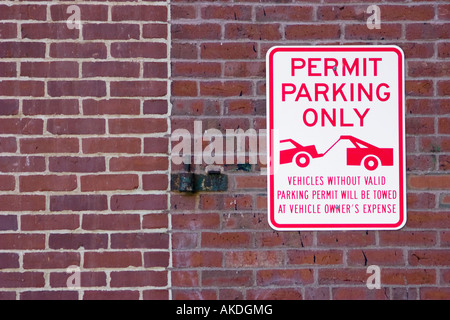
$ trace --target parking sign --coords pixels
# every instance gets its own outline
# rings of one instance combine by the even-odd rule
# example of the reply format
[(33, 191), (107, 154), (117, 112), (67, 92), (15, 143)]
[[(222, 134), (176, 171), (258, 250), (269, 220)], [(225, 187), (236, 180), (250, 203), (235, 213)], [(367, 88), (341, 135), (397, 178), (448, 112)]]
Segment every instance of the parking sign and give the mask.
[(268, 148), (268, 222), (275, 230), (398, 230), (406, 224), (405, 135), (404, 54), (398, 46), (311, 46), (305, 47), (274, 47), (267, 54), (267, 108)]

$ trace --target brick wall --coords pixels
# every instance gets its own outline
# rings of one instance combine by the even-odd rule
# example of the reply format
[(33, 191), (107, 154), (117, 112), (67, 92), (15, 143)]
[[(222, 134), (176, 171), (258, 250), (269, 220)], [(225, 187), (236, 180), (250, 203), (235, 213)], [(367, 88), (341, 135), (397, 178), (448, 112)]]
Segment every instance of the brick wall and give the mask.
[[(168, 7), (166, 2), (54, 1), (0, 1), (0, 77), (0, 190), (0, 299), (87, 299), (108, 298), (133, 299), (168, 298), (169, 235), (168, 204), (168, 120)], [(82, 291), (67, 288), (66, 281), (73, 274), (65, 272), (69, 266), (80, 266)], [(68, 28), (66, 21), (71, 15), (66, 9), (73, 4), (79, 5), (82, 23), (81, 30)]]
[[(449, 40), (449, 6), (446, 1), (344, 1), (340, 0), (282, 1), (142, 1), (35, 1), (0, 1), (0, 299), (109, 299), (334, 299), (357, 298), (382, 299), (450, 299), (450, 184)], [(407, 69), (407, 123), (408, 223), (402, 231), (302, 232), (273, 232), (267, 223), (265, 163), (223, 165), (227, 191), (202, 191), (191, 194), (170, 191), (169, 174), (185, 173), (186, 167), (169, 162), (171, 132), (182, 128), (194, 133), (194, 121), (201, 121), (202, 129), (265, 130), (265, 52), (274, 45), (314, 45), (318, 44), (397, 44), (405, 50)], [(380, 266), (382, 290), (369, 290), (366, 286), (368, 265)], [(382, 22), (380, 30), (366, 28), (368, 5), (380, 5)], [(82, 30), (67, 28), (67, 6), (77, 4), (81, 11)], [(81, 273), (81, 291), (66, 286), (68, 266), (78, 266)], [(205, 175), (205, 163), (191, 168), (197, 174)]]

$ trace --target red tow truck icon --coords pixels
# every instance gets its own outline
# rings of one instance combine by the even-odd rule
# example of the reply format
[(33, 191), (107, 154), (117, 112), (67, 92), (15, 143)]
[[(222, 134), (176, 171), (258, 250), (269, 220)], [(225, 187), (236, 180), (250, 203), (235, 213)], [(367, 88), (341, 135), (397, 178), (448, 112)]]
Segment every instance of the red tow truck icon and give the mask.
[(392, 166), (394, 165), (392, 148), (379, 148), (352, 136), (342, 136), (324, 153), (318, 153), (315, 146), (304, 146), (291, 139), (282, 140), (280, 143), (285, 144), (291, 143), (291, 148), (280, 151), (280, 164), (294, 163), (301, 168), (305, 168), (309, 166), (311, 159), (322, 158), (342, 140), (349, 140), (354, 146), (354, 148), (347, 148), (347, 166), (364, 166), (367, 170), (372, 171), (376, 170), (380, 165), (385, 166)]

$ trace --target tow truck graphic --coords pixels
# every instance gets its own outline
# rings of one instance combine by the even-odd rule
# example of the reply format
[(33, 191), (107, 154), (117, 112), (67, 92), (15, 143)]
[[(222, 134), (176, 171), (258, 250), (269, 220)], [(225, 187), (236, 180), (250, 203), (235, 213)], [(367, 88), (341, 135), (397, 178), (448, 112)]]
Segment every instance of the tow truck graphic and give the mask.
[(347, 148), (347, 166), (364, 166), (367, 170), (372, 171), (376, 170), (380, 164), (383, 166), (393, 166), (393, 148), (379, 148), (352, 136), (343, 135), (324, 153), (318, 153), (315, 146), (304, 146), (291, 139), (282, 140), (280, 143), (285, 144), (290, 143), (293, 147), (280, 151), (280, 164), (294, 163), (301, 168), (305, 168), (309, 166), (311, 159), (322, 158), (342, 140), (348, 140), (356, 147), (352, 148)]

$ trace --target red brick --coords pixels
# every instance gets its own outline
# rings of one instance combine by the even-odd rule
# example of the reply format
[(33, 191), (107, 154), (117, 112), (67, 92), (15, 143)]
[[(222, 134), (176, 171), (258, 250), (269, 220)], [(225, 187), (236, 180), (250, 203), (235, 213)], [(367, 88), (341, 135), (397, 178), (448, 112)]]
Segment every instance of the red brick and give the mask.
[(168, 282), (167, 275), (167, 271), (122, 271), (120, 272), (111, 272), (111, 287), (146, 287), (150, 286), (157, 287), (162, 287), (166, 286)]
[(139, 39), (139, 25), (135, 24), (128, 24), (106, 23), (99, 24), (83, 24), (83, 36), (84, 40), (122, 40)]
[[(315, 25), (288, 25), (285, 29), (285, 33), (286, 39), (291, 40), (297, 40), (320, 39), (339, 39), (340, 35), (340, 29), (339, 25), (323, 25), (317, 24)], [(366, 29), (367, 30), (366, 26), (364, 26)]]
[(167, 22), (167, 9), (165, 6), (147, 5), (124, 5), (120, 6), (112, 6), (112, 21), (150, 21)]
[(168, 189), (169, 181), (169, 177), (165, 174), (152, 174), (150, 175), (143, 175), (142, 179), (143, 181), (143, 190), (158, 190), (163, 191)]
[(220, 63), (210, 62), (173, 62), (172, 65), (172, 76), (177, 77), (219, 77), (221, 74), (221, 67)]
[(406, 130), (408, 134), (420, 135), (421, 134), (432, 134), (436, 131), (435, 130), (434, 118), (430, 117), (415, 117), (411, 118), (407, 118), (406, 122), (407, 124), (407, 128)]
[(13, 115), (17, 115), (18, 114), (19, 106), (18, 100), (14, 100), (8, 99), (7, 100), (1, 99), (0, 102), (0, 115), (5, 116)]
[(80, 227), (79, 219), (79, 215), (61, 215), (21, 215), (21, 230), (25, 231), (48, 230), (75, 230)]
[(438, 46), (438, 57), (441, 58), (446, 58), (450, 57), (450, 45), (447, 41), (446, 43), (439, 43)]
[(151, 171), (168, 170), (168, 159), (165, 157), (121, 157), (119, 158), (112, 158), (110, 161), (110, 170), (113, 171)]
[(48, 191), (74, 191), (77, 187), (77, 179), (75, 175), (66, 175), (62, 176), (48, 175), (31, 175), (29, 176), (21, 176), (19, 179), (20, 192), (25, 192)]
[(10, 157), (8, 156), (0, 157), (0, 172), (9, 172), (7, 173), (16, 172), (41, 172), (45, 171), (45, 159), (42, 157), (26, 157), (14, 156)]
[(31, 77), (38, 78), (78, 78), (79, 68), (77, 62), (65, 62), (60, 61), (56, 62), (21, 62), (21, 76)]
[(0, 211), (40, 211), (45, 210), (45, 196), (33, 195), (0, 195)]
[(116, 211), (146, 210), (163, 210), (167, 209), (167, 195), (149, 195), (116, 195), (112, 196), (111, 201), (111, 210)]
[(16, 253), (0, 253), (0, 268), (2, 269), (19, 268), (19, 255)]
[(120, 77), (124, 78), (126, 77), (135, 78), (139, 77), (140, 65), (136, 62), (83, 62), (82, 73), (84, 78), (97, 77)]
[(425, 176), (410, 176), (408, 179), (408, 186), (413, 189), (424, 190), (432, 190), (447, 189), (450, 184), (450, 176), (440, 175), (427, 175)]
[(84, 80), (80, 81), (48, 81), (48, 94), (53, 97), (75, 96), (76, 97), (101, 97), (106, 96), (106, 84), (104, 81), (90, 80)]
[(105, 119), (91, 119), (81, 118), (77, 119), (69, 118), (64, 119), (49, 119), (47, 123), (47, 130), (51, 133), (58, 135), (66, 135), (68, 134), (73, 135), (96, 134), (101, 134), (105, 133)]
[[(108, 21), (108, 6), (104, 5), (96, 5), (88, 4), (90, 5), (76, 4), (80, 9), (82, 21)], [(52, 21), (66, 21), (70, 15), (66, 12), (70, 4), (59, 4), (55, 5), (50, 5), (50, 12)]]
[(173, 42), (172, 47), (171, 54), (172, 58), (179, 59), (197, 59), (197, 58), (198, 52), (197, 54), (198, 49), (196, 44), (188, 43), (181, 43)]
[[(106, 287), (106, 276), (105, 272), (80, 272), (81, 287), (85, 288), (90, 287)], [(52, 272), (50, 275), (50, 286), (53, 288), (67, 288), (67, 281), (70, 274), (63, 272)], [(59, 236), (58, 234), (54, 236)]]
[(429, 211), (409, 211), (408, 214), (408, 227), (417, 229), (430, 228), (437, 229), (441, 229), (450, 228), (450, 223), (448, 223), (450, 217), (450, 213), (445, 211), (439, 211), (435, 212)]
[(23, 265), (24, 269), (60, 269), (75, 265), (80, 266), (80, 253), (76, 252), (35, 252), (33, 253), (24, 253), (23, 261)]
[(141, 153), (141, 140), (138, 138), (87, 138), (82, 140), (82, 149), (84, 154), (101, 153), (128, 153), (126, 154)]
[(446, 63), (447, 62), (439, 62), (417, 61), (412, 61), (408, 63), (408, 73), (410, 77), (442, 77), (450, 72), (450, 62)]
[(256, 44), (247, 42), (243, 43), (203, 43), (201, 46), (201, 57), (204, 59), (252, 59), (257, 58), (257, 53)]
[(166, 24), (154, 23), (149, 23), (151, 24), (147, 24), (143, 25), (143, 38), (152, 38), (150, 39), (159, 38), (166, 39), (167, 37), (168, 31), (168, 27)]
[(275, 270), (261, 270), (257, 271), (256, 276), (256, 280), (258, 285), (263, 286), (268, 286), (272, 285), (281, 286), (301, 286), (307, 284), (312, 284), (314, 281), (314, 273), (312, 269), (306, 269), (286, 270), (279, 269)]
[(33, 300), (31, 301), (40, 300), (46, 300), (50, 301), (61, 300), (77, 300), (79, 299), (79, 295), (78, 291), (25, 291), (20, 293), (20, 300)]
[(102, 252), (84, 252), (84, 268), (117, 268), (138, 267), (142, 267), (142, 260), (141, 253), (136, 251), (106, 251)]
[(0, 216), (0, 230), (3, 231), (17, 231), (18, 229), (18, 217), (13, 215), (4, 215)]
[(68, 29), (66, 23), (27, 23), (25, 24), (21, 24), (22, 39), (55, 39), (59, 40), (66, 39), (79, 39), (79, 30), (75, 29)]
[[(106, 58), (107, 52), (106, 45), (103, 43), (91, 43), (93, 42), (85, 43), (79, 43), (71, 42), (61, 43), (59, 42), (50, 44), (50, 57), (57, 58), (83, 58), (104, 59)], [(45, 46), (44, 51), (45, 53)]]
[(111, 96), (116, 97), (164, 97), (167, 93), (167, 81), (115, 81), (110, 83), (111, 89)]
[(261, 40), (277, 40), (281, 39), (281, 26), (278, 24), (244, 24), (228, 23), (225, 28), (225, 39), (232, 39), (236, 40), (240, 39)]
[(45, 43), (33, 42), (2, 42), (0, 45), (0, 58), (45, 58), (45, 53), (46, 47)]
[(111, 43), (111, 53), (112, 57), (117, 58), (147, 58), (162, 59), (167, 57), (167, 48), (166, 44), (162, 43), (146, 42), (128, 42), (124, 43)]
[(47, 100), (23, 100), (23, 113), (26, 115), (75, 115), (79, 114), (79, 105), (78, 100), (62, 99), (51, 99)]
[(17, 148), (17, 145), (16, 138), (10, 137), (6, 137), (4, 138), (0, 138), (0, 152), (3, 153), (12, 153), (16, 152)]
[(168, 104), (167, 100), (146, 100), (145, 102), (144, 100), (143, 110), (144, 114), (160, 115), (164, 115), (168, 113)]
[(296, 6), (288, 5), (284, 5), (282, 6), (264, 6), (256, 7), (256, 21), (267, 22), (278, 22), (282, 21), (297, 22), (302, 21), (300, 22), (313, 21), (313, 6), (308, 6), (294, 5)]
[(171, 34), (174, 40), (179, 40), (181, 39), (186, 40), (203, 39), (201, 40), (210, 39), (216, 39), (220, 38), (221, 32), (221, 26), (217, 24), (202, 23), (200, 24), (171, 24)]
[(435, 39), (442, 39), (449, 38), (449, 28), (448, 24), (421, 23), (410, 24), (406, 25), (406, 37), (408, 40), (421, 39), (426, 39), (430, 40)]
[(22, 119), (9, 118), (11, 119), (0, 119), (0, 134), (30, 135), (41, 134), (43, 133), (43, 121), (40, 119), (20, 118)]
[(429, 287), (431, 288), (421, 288), (420, 291), (420, 298), (423, 300), (450, 300), (450, 291), (449, 289), (444, 287), (445, 288), (439, 287), (440, 288), (433, 287)]
[(147, 268), (158, 267), (162, 267), (166, 268), (169, 266), (169, 262), (170, 256), (169, 252), (160, 252), (154, 251), (156, 252), (145, 252), (144, 255), (144, 266)]
[(222, 267), (222, 252), (218, 251), (187, 251), (185, 252), (173, 252), (173, 266), (176, 268), (188, 268), (203, 267), (201, 268), (208, 267)]
[(251, 239), (250, 234), (242, 232), (232, 232), (220, 233), (202, 232), (202, 242), (201, 244), (202, 248), (249, 248)]
[(450, 96), (450, 81), (446, 80), (442, 80), (444, 81), (438, 81), (437, 86), (438, 95), (441, 96)]
[(130, 119), (123, 118), (119, 119), (109, 119), (109, 132), (113, 134), (145, 134), (163, 132), (167, 132), (167, 120), (165, 119), (144, 118), (140, 118)]
[(337, 265), (342, 264), (343, 260), (343, 252), (340, 250), (290, 250), (287, 254), (288, 263), (294, 265)]
[(136, 99), (120, 99), (98, 100), (93, 100), (89, 99), (83, 101), (83, 113), (86, 115), (125, 115), (129, 114), (132, 115), (138, 115), (140, 112), (140, 101)]
[(202, 284), (205, 286), (221, 287), (228, 286), (233, 286), (244, 287), (252, 285), (253, 279), (252, 271), (248, 270), (232, 270), (234, 271), (226, 270), (206, 270), (202, 272)]
[(142, 224), (142, 228), (145, 229), (151, 229), (168, 228), (168, 215), (164, 213), (163, 214), (159, 214), (155, 213), (156, 214), (148, 214), (143, 216)]
[(417, 268), (406, 270), (404, 268), (398, 269), (383, 268), (381, 274), (381, 283), (388, 285), (403, 285), (401, 286), (410, 285), (417, 285), (436, 284), (436, 274), (435, 270), (427, 269), (419, 269)]
[[(251, 21), (252, 18), (251, 13), (251, 7), (246, 5), (242, 5), (228, 4), (222, 5), (209, 4), (201, 7), (201, 18), (209, 20), (228, 20), (247, 21)], [(186, 10), (185, 6), (178, 8), (182, 8), (183, 12), (182, 18), (195, 17), (195, 10)]]
[(126, 233), (121, 234), (115, 234), (111, 235), (111, 248), (114, 249), (152, 249), (168, 249), (169, 241), (169, 235), (161, 233), (132, 233), (134, 234)]
[(57, 234), (50, 234), (49, 241), (49, 249), (56, 249), (79, 250), (83, 247), (85, 250), (106, 249), (108, 246), (108, 234), (87, 234), (73, 233), (61, 234)]
[(44, 83), (40, 81), (16, 80), (3, 80), (0, 84), (0, 95), (5, 96), (12, 96), (17, 97), (15, 96), (34, 97), (44, 97)]
[(224, 252), (224, 266), (232, 268), (240, 268), (251, 267), (255, 268), (268, 267), (279, 267), (284, 264), (284, 253), (280, 251), (262, 251), (255, 250), (251, 251), (246, 251)]
[(449, 250), (434, 250), (429, 249), (425, 250), (410, 250), (408, 260), (411, 266), (448, 266), (450, 261), (450, 254)]
[(193, 81), (181, 80), (173, 80), (171, 84), (172, 88), (172, 92), (171, 92), (173, 96), (184, 97), (193, 97), (197, 96), (197, 82)]
[(338, 287), (332, 289), (332, 299), (335, 300), (387, 300), (388, 298), (383, 290), (374, 290), (370, 291), (365, 287)]
[(55, 172), (101, 172), (106, 171), (105, 158), (101, 157), (51, 157), (49, 160), (49, 167), (50, 171)]
[(155, 153), (168, 154), (168, 139), (163, 137), (153, 137), (151, 138), (144, 138), (144, 153)]
[(57, 153), (79, 153), (78, 139), (74, 138), (25, 138), (20, 140), (20, 149), (21, 153), (28, 154), (34, 154)]
[(345, 38), (349, 40), (383, 40), (390, 39), (388, 40), (400, 39), (402, 35), (402, 26), (399, 24), (391, 24), (383, 23), (381, 29), (376, 29), (368, 30), (366, 23), (361, 24), (347, 25), (345, 27)]
[(240, 81), (219, 82), (213, 81), (208, 82), (200, 82), (200, 92), (201, 96), (229, 97), (232, 96), (236, 97), (241, 96), (246, 96), (251, 95), (252, 91), (252, 85), (250, 82)]
[(81, 192), (97, 191), (118, 190), (133, 190), (138, 188), (139, 184), (139, 180), (137, 175), (126, 174), (116, 175), (108, 174), (110, 175), (97, 175), (81, 176)]
[(172, 271), (172, 282), (174, 286), (179, 287), (197, 287), (199, 284), (199, 277), (197, 271), (186, 271), (183, 270), (179, 271)]
[(121, 300), (139, 300), (140, 295), (139, 291), (121, 290), (115, 290), (113, 291), (109, 290), (107, 291), (85, 291), (83, 297), (84, 300), (110, 300), (114, 301)]
[(13, 39), (17, 37), (17, 25), (12, 23), (0, 23), (0, 39)]
[(267, 288), (261, 289), (252, 289), (247, 292), (247, 299), (252, 300), (293, 300), (291, 301), (298, 300), (302, 300), (303, 298), (300, 288)]
[(15, 233), (9, 233), (7, 234), (0, 234), (0, 250), (42, 250), (45, 248), (45, 234), (37, 234)]
[(206, 213), (202, 214), (197, 214), (181, 215), (177, 214), (172, 216), (172, 228), (176, 230), (196, 230), (207, 229), (205, 230), (218, 229), (220, 226), (220, 218), (218, 214)]
[(6, 175), (0, 175), (0, 191), (13, 191), (15, 188), (15, 178), (14, 176)]
[(405, 265), (405, 261), (402, 249), (366, 249), (362, 250), (350, 250), (347, 254), (347, 262), (349, 266), (356, 266), (379, 265)]
[(318, 235), (318, 240), (321, 244), (326, 245), (333, 247), (352, 246), (362, 246), (360, 247), (366, 246), (375, 245), (375, 233), (371, 232), (349, 231), (344, 233), (334, 232), (323, 232)]
[(99, 214), (84, 214), (82, 221), (82, 229), (87, 230), (139, 230), (141, 225), (140, 220), (140, 216), (137, 214), (105, 214), (107, 215)]
[(40, 272), (0, 272), (0, 288), (43, 288), (45, 284), (44, 273)]
[(407, 195), (407, 207), (411, 209), (432, 209), (436, 207), (436, 197), (434, 194), (430, 193), (410, 193), (408, 194)]
[(144, 77), (147, 78), (161, 78), (163, 79), (168, 77), (168, 64), (165, 62), (147, 62), (149, 63), (144, 63)]
[(12, 18), (19, 20), (37, 20), (46, 21), (46, 5), (29, 5), (22, 4), (18, 5), (0, 5), (0, 20), (9, 20)]
[(107, 210), (108, 208), (106, 195), (65, 195), (61, 196), (50, 196), (50, 211), (98, 211)]

